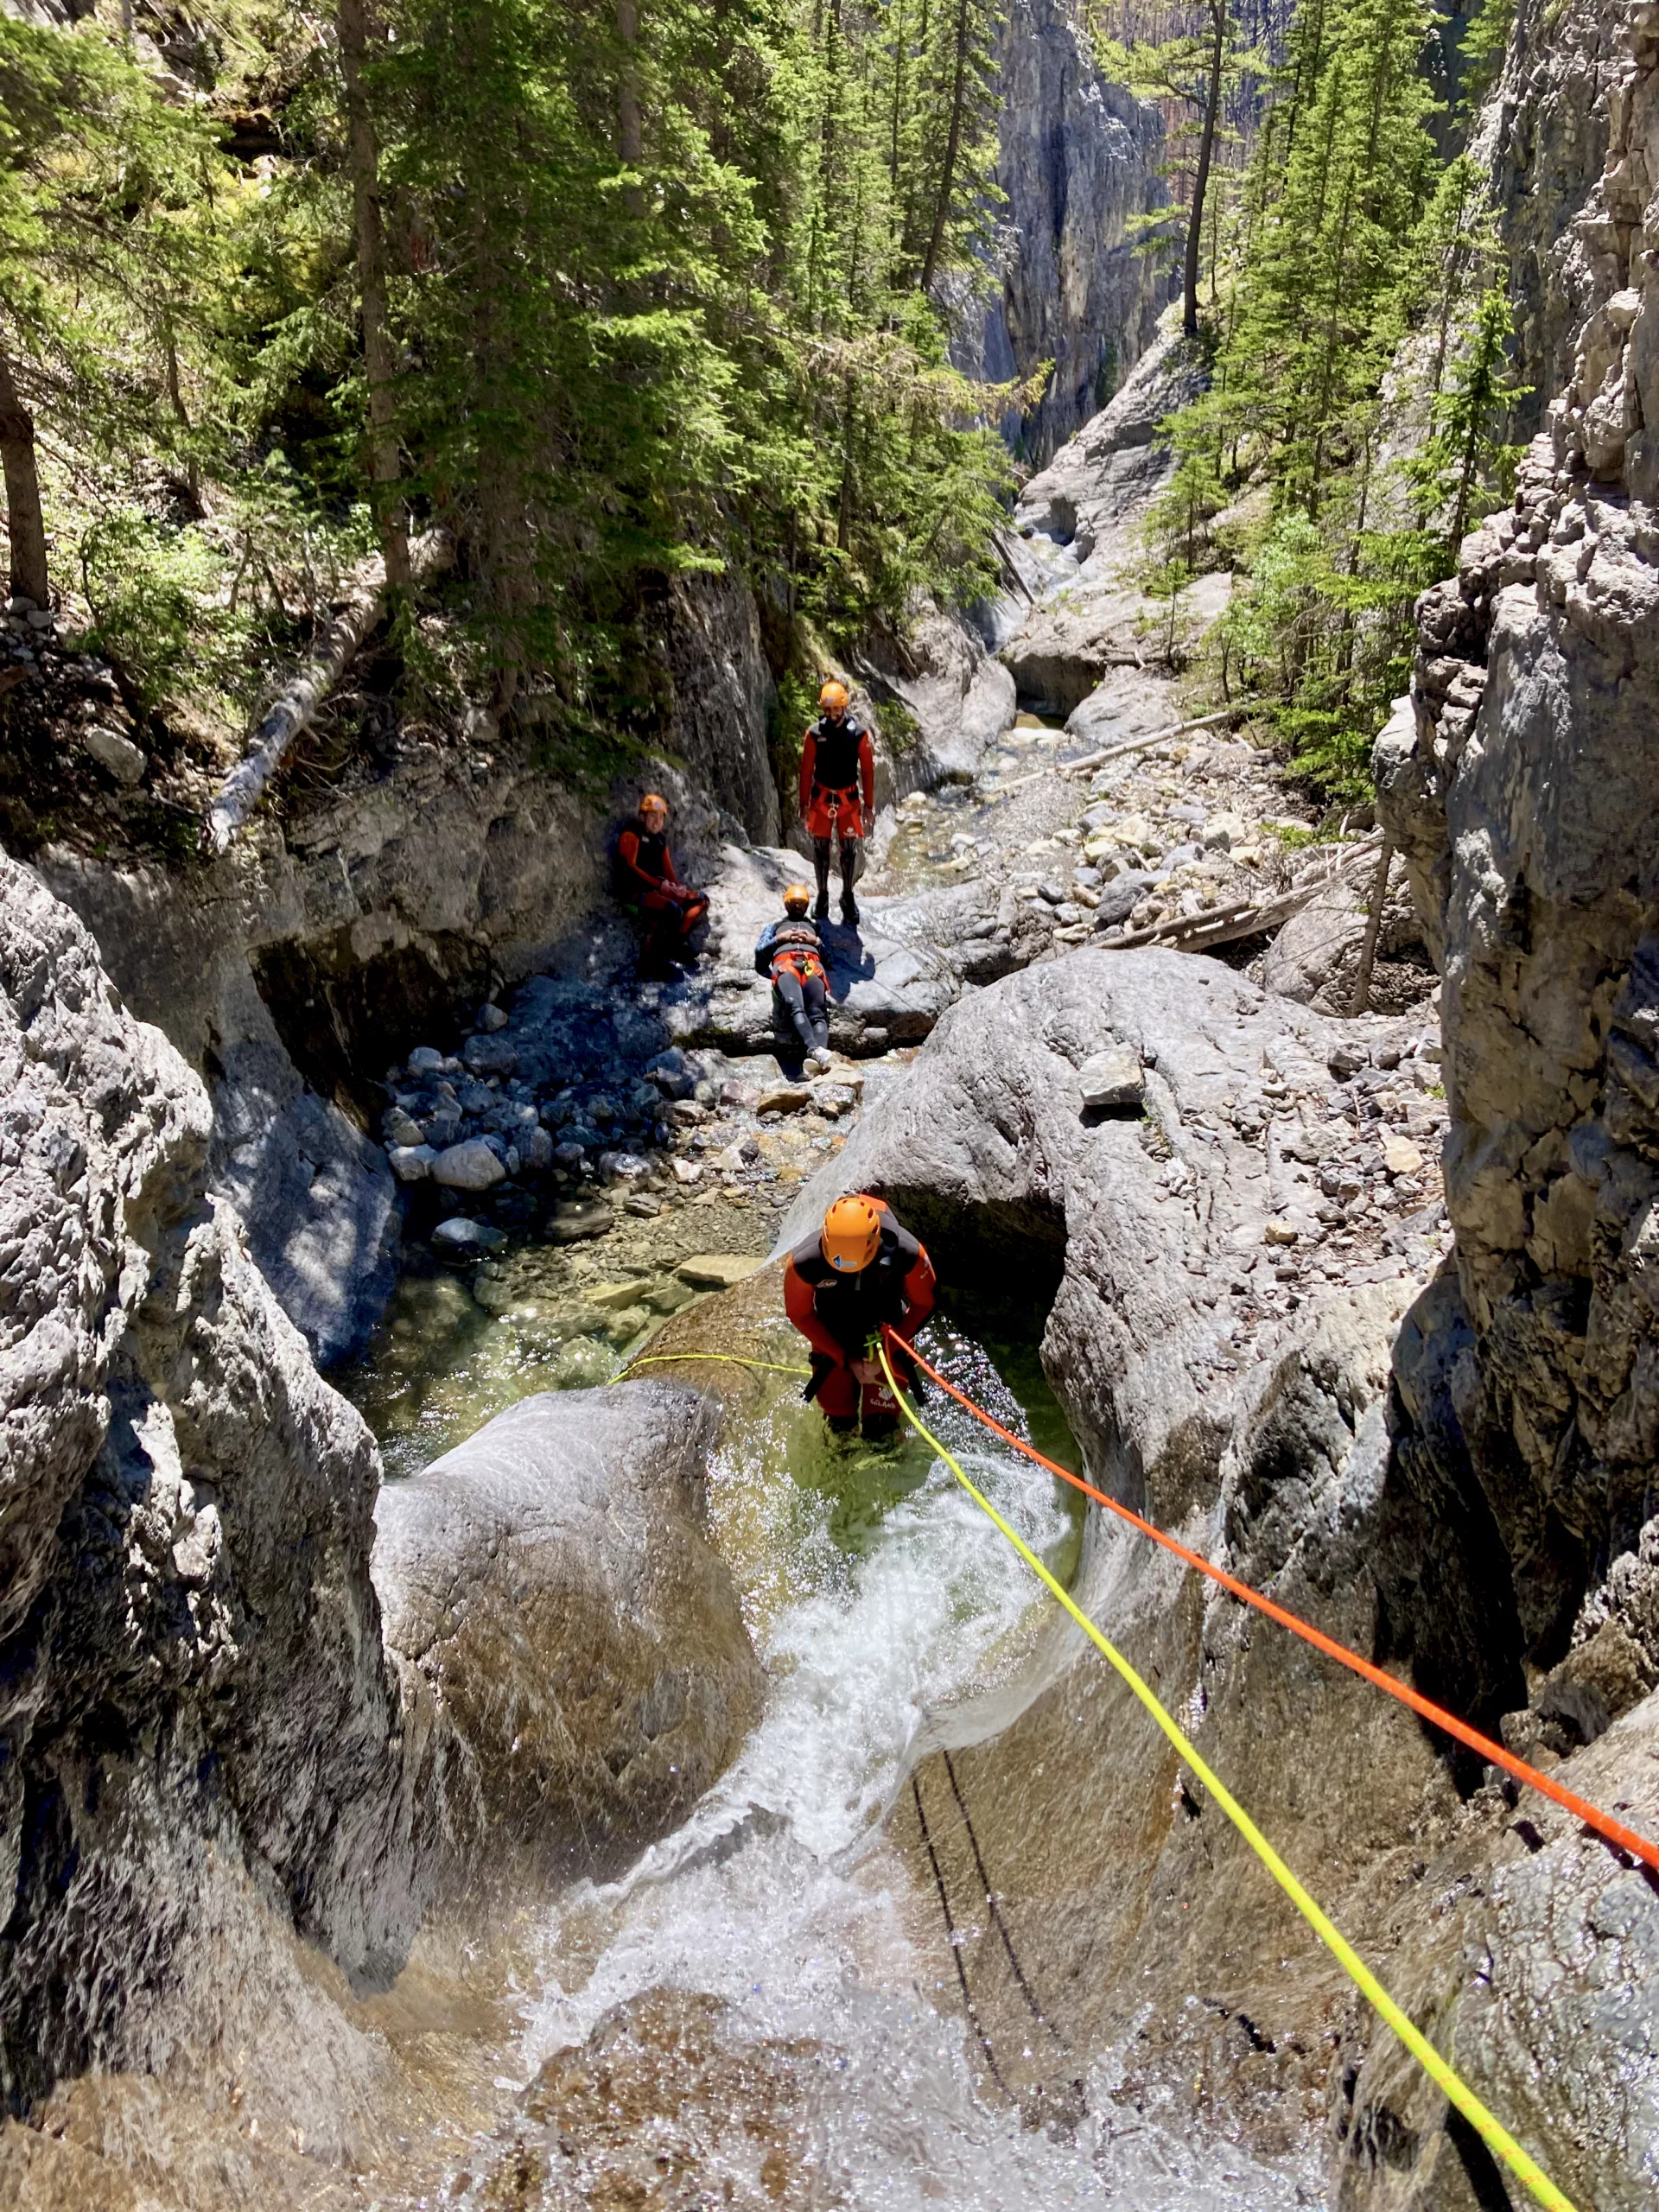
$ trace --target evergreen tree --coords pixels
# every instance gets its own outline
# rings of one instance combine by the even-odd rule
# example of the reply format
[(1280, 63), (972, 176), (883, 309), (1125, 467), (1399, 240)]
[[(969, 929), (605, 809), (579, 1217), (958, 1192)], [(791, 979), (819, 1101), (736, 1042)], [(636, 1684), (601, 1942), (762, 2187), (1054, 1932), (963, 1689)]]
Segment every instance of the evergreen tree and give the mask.
[[(1436, 107), (1423, 65), (1431, 19), (1421, 0), (1303, 0), (1294, 16), (1245, 189), (1235, 258), (1217, 321), (1211, 389), (1168, 424), (1177, 466), (1149, 529), (1151, 563), (1228, 558), (1245, 570), (1217, 635), (1224, 683), (1265, 701), (1300, 769), (1333, 795), (1361, 796), (1372, 737), (1408, 671), (1412, 603), (1446, 562), (1447, 543), (1503, 475), (1509, 308), (1501, 289), (1491, 289), (1478, 178), (1466, 157), (1445, 164), (1435, 149)], [(1380, 458), (1385, 411), (1420, 385), (1429, 425), (1427, 451), (1408, 469)], [(1254, 486), (1266, 493), (1265, 521), (1219, 543), (1216, 520)]]

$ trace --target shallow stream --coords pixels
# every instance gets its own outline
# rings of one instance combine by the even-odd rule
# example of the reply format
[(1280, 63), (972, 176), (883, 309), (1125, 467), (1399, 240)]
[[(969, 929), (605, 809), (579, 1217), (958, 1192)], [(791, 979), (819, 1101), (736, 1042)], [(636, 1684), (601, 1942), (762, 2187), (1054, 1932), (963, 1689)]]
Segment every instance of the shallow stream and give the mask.
[[(734, 1765), (682, 1827), (612, 1885), (581, 1884), (545, 1903), (519, 1977), (515, 2076), (531, 2086), (506, 2149), (499, 2137), (445, 2192), (473, 2207), (788, 2205), (999, 2211), (1026, 2202), (1169, 2212), (1270, 2212), (1312, 2199), (1293, 2179), (1255, 2165), (1228, 2143), (1161, 2125), (1143, 2094), (1120, 2104), (1115, 2057), (1066, 2051), (1034, 2012), (1022, 2050), (986, 2052), (965, 2013), (957, 1959), (972, 1976), (986, 1904), (957, 1897), (953, 1958), (936, 1895), (886, 1821), (916, 1760), (934, 1746), (973, 1739), (976, 1702), (1013, 1696), (1053, 1665), (1059, 1648), (1053, 1608), (925, 1444), (912, 1435), (880, 1452), (832, 1440), (792, 1376), (775, 1375), (748, 1394), (709, 1472), (709, 1519), (772, 1684), (763, 1715)], [(446, 1328), (442, 1292), (405, 1303), (396, 1372), (359, 1394), (383, 1418), (406, 1405), (425, 1313), (434, 1371), (405, 1437), (447, 1444), (526, 1386), (521, 1329), (506, 1313)], [(1083, 1532), (1076, 1495), (1034, 1470), (935, 1392), (925, 1415), (986, 1492), (1065, 1580), (1076, 1572)], [(1074, 1447), (1032, 1345), (982, 1342), (938, 1316), (922, 1340), (931, 1359), (1012, 1429), (1074, 1466)], [(779, 1314), (759, 1355), (794, 1364), (800, 1347)]]

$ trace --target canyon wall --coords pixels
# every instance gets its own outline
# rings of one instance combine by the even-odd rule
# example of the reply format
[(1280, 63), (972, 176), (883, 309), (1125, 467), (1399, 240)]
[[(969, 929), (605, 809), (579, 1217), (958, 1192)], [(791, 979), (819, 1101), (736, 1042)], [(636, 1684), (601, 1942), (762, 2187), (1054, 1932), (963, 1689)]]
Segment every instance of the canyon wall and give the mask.
[(315, 1940), (356, 1978), (378, 1979), (400, 1961), (417, 1918), (410, 1809), (403, 1785), (398, 1690), (385, 1659), (367, 1563), (379, 1457), (359, 1416), (326, 1387), (248, 1255), (238, 1220), (208, 1189), (211, 1113), (204, 1088), (168, 1041), (119, 1006), (87, 932), (27, 869), (0, 860), (0, 1056), (5, 1066), (0, 1293), (4, 1407), (0, 1802), (0, 2067), (14, 2107), (67, 2072), (214, 2065), (215, 2094), (228, 2094), (232, 2051), (284, 2052), (289, 2079), (340, 2102), (366, 2058), (350, 2037), (323, 2030), (289, 1946), (296, 1931)]
[(997, 181), (1002, 192), (1001, 280), (959, 351), (965, 365), (1000, 381), (1027, 375), (1046, 360), (1055, 364), (1048, 388), (1037, 408), (1005, 426), (1023, 455), (1040, 466), (1098, 412), (1153, 339), (1159, 315), (1172, 296), (1172, 278), (1134, 247), (1132, 219), (1164, 201), (1164, 125), (1160, 111), (1101, 77), (1072, 0), (1014, 0), (1004, 22), (999, 55), (999, 84), (1003, 101)]
[[(1446, 1087), (1452, 1116), (1446, 1192), (1458, 1239), (1456, 1295), (1443, 1285), (1431, 1341), (1440, 1346), (1454, 1433), (1501, 1531), (1512, 1578), (1519, 1648), (1550, 1666), (1598, 1625), (1601, 1692), (1614, 1710), (1659, 1678), (1659, 1650), (1608, 1592), (1632, 1573), (1631, 1553), (1656, 1503), (1652, 1471), (1659, 1445), (1659, 1356), (1650, 1257), (1659, 1173), (1659, 860), (1651, 814), (1659, 755), (1659, 289), (1652, 270), (1659, 230), (1659, 9), (1603, 7), (1599, 46), (1585, 9), (1548, 59), (1516, 46), (1535, 144), (1605, 143), (1605, 167), (1544, 260), (1520, 252), (1522, 282), (1548, 262), (1555, 313), (1573, 327), (1540, 352), (1571, 353), (1571, 369), (1522, 467), (1516, 501), (1465, 541), (1457, 577), (1426, 595), (1413, 695), (1379, 742), (1382, 816), (1409, 858), (1424, 921), (1444, 967)], [(1427, 1420), (1414, 1376), (1403, 1387), (1414, 1418)], [(1523, 194), (1518, 220), (1529, 237), (1537, 212)], [(1613, 23), (1623, 26), (1622, 63), (1611, 60)]]

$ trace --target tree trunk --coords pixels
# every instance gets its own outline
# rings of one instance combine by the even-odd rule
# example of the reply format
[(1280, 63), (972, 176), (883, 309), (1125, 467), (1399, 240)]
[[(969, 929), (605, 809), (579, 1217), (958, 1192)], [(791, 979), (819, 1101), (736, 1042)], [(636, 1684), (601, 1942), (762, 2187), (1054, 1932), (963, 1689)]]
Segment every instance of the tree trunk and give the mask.
[[(374, 628), (383, 610), (387, 580), (383, 560), (371, 556), (346, 582), (340, 604), (305, 666), (290, 680), (259, 721), (241, 758), (212, 804), (203, 832), (204, 848), (216, 855), (226, 851), (261, 800), (292, 747)], [(416, 543), (410, 564), (422, 579), (437, 573), (454, 556), (454, 543), (445, 532), (430, 531)]]
[(385, 247), (379, 194), (377, 138), (362, 79), (369, 38), (367, 0), (339, 0), (338, 18), (342, 72), (346, 90), (365, 359), (368, 391), (372, 504), (389, 587), (404, 590), (410, 579), (408, 532), (403, 504), (395, 489), (402, 473), (394, 417), (394, 362), (389, 329)]
[(1202, 260), (1203, 225), (1223, 88), (1228, 9), (1227, 0), (1211, 0), (1214, 34), (1208, 85), (1185, 247), (1184, 277), (1184, 331), (1188, 337), (1197, 337), (1199, 329), (1198, 294)]
[(3, 466), (10, 551), (10, 580), (12, 594), (29, 598), (42, 609), (49, 606), (49, 582), (44, 524), (36, 462), (33, 418), (20, 402), (8, 353), (0, 345), (0, 461)]
[(638, 86), (632, 57), (638, 38), (638, 14), (636, 0), (617, 0), (616, 15), (618, 35), (625, 50), (618, 96), (618, 156), (624, 167), (638, 167), (643, 157), (643, 134)]
[(922, 268), (919, 289), (926, 295), (931, 289), (948, 221), (966, 99), (972, 0), (958, 0), (955, 41), (955, 64), (950, 119), (931, 233)]

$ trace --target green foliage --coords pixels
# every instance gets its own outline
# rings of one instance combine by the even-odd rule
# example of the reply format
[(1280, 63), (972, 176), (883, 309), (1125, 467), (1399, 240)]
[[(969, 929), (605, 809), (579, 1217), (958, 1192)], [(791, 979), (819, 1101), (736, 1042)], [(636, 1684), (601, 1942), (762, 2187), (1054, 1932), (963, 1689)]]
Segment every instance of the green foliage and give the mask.
[[(1223, 683), (1262, 702), (1299, 772), (1330, 798), (1363, 798), (1373, 737), (1408, 676), (1414, 596), (1444, 570), (1465, 526), (1503, 494), (1513, 455), (1502, 436), (1516, 391), (1504, 366), (1511, 334), (1507, 296), (1489, 274), (1494, 258), (1473, 163), (1440, 160), (1432, 129), (1437, 111), (1421, 63), (1432, 19), (1422, 0), (1300, 0), (1245, 192), (1243, 225), (1215, 328), (1212, 388), (1167, 425), (1178, 466), (1152, 519), (1151, 561), (1236, 562), (1243, 571), (1216, 639)], [(1403, 360), (1402, 390), (1422, 389), (1427, 429), (1422, 451), (1403, 467), (1380, 455), (1386, 379)], [(1253, 491), (1267, 512), (1251, 542), (1220, 543), (1215, 519)]]
[(1465, 26), (1458, 50), (1458, 61), (1462, 81), (1461, 110), (1465, 115), (1473, 116), (1496, 83), (1502, 69), (1516, 14), (1516, 0), (1480, 0)]
[(105, 652), (120, 670), (138, 711), (148, 714), (179, 691), (233, 693), (245, 661), (252, 628), (248, 614), (228, 608), (219, 549), (197, 524), (170, 528), (136, 506), (111, 508), (83, 531), (79, 549), (83, 590), (92, 613), (92, 627), (84, 641), (90, 649)]
[(1491, 284), (1475, 302), (1461, 351), (1452, 365), (1451, 384), (1437, 391), (1431, 404), (1431, 435), (1405, 471), (1426, 516), (1440, 521), (1447, 550), (1455, 550), (1468, 529), (1513, 495), (1515, 468), (1525, 448), (1503, 441), (1500, 432), (1515, 404), (1529, 391), (1509, 374), (1509, 354), (1513, 338), (1513, 311), (1505, 287)]
[(920, 739), (921, 727), (915, 715), (899, 700), (893, 698), (883, 702), (879, 710), (880, 727), (890, 752), (895, 759), (901, 759), (915, 749)]
[[(676, 580), (735, 566), (776, 582), (789, 614), (849, 629), (876, 613), (899, 621), (918, 590), (964, 598), (986, 587), (1009, 463), (991, 428), (1014, 395), (969, 382), (950, 365), (945, 305), (982, 280), (980, 253), (996, 219), (994, 0), (384, 0), (366, 76), (388, 261), (399, 496), (416, 522), (450, 527), (461, 556), (443, 597), (466, 644), (446, 658), (405, 632), (413, 678), (530, 698), (583, 757), (660, 728), (667, 681), (656, 640)], [(370, 454), (346, 118), (331, 24), (249, 0), (224, 0), (194, 35), (204, 102), (177, 109), (97, 19), (65, 32), (0, 20), (0, 335), (37, 423), (60, 582), (79, 576), (99, 637), (150, 709), (188, 693), (224, 720), (296, 645), (365, 537)], [(276, 151), (232, 157), (219, 118), (257, 110), (274, 116)]]

